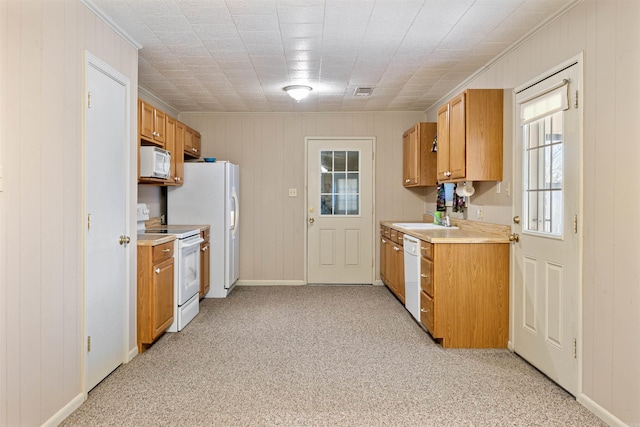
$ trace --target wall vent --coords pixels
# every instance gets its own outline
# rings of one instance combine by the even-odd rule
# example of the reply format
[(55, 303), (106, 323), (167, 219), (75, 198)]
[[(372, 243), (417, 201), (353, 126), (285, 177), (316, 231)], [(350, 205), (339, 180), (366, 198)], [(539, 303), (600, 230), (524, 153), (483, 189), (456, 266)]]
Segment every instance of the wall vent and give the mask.
[(373, 87), (356, 87), (354, 94), (356, 96), (371, 96), (374, 89)]

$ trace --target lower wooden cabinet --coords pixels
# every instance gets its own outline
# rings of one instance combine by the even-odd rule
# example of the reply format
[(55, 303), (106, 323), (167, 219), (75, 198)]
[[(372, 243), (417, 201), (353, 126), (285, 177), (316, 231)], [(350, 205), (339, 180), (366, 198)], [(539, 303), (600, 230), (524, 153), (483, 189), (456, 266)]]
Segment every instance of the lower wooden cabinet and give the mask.
[(138, 348), (140, 353), (153, 343), (172, 323), (174, 319), (174, 261), (173, 252), (174, 242), (170, 241), (156, 246), (138, 246), (138, 251), (137, 267), (138, 271), (137, 280), (137, 336)]
[(432, 244), (422, 240), (421, 277), (421, 323), (444, 348), (506, 348), (509, 334), (509, 244), (440, 243)]
[(401, 243), (402, 239), (402, 233), (398, 233), (396, 230), (385, 227), (381, 228), (380, 265), (380, 275), (383, 282), (400, 301), (404, 303), (405, 299), (404, 270), (404, 256), (403, 247)]
[(199, 299), (202, 299), (208, 292), (210, 288), (210, 259), (211, 261), (210, 252), (210, 229), (209, 228), (201, 231), (201, 236), (204, 240), (200, 246), (200, 282)]

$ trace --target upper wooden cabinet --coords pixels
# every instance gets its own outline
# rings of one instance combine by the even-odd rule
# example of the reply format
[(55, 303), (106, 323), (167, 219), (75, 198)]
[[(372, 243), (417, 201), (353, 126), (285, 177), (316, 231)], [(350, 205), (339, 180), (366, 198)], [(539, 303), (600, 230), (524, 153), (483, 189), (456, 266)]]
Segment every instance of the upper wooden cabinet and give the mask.
[(193, 158), (199, 158), (201, 150), (201, 134), (197, 131), (187, 126), (185, 128), (184, 150), (184, 154), (189, 156)]
[(159, 146), (164, 148), (166, 140), (166, 114), (160, 110), (152, 106), (141, 100), (138, 101), (139, 107), (139, 128), (138, 126), (141, 143), (148, 143)]
[(166, 179), (139, 177), (138, 182), (145, 184), (168, 186), (182, 185), (184, 181), (184, 163), (185, 155), (192, 159), (200, 158), (201, 151), (201, 134), (173, 117), (168, 115), (139, 98), (138, 103), (139, 107), (138, 120), (139, 145), (157, 145), (171, 153), (171, 170), (170, 177)]
[(501, 181), (503, 176), (503, 89), (468, 89), (438, 109), (437, 118), (438, 143), (437, 160), (437, 181), (442, 182), (475, 181)]
[(167, 125), (166, 127), (167, 133), (165, 149), (171, 153), (171, 173), (169, 178), (164, 182), (168, 185), (182, 185), (184, 177), (184, 158), (183, 154), (184, 134), (184, 126), (174, 118), (170, 116), (167, 116), (166, 121)]
[(419, 122), (403, 133), (403, 185), (406, 187), (416, 187), (433, 186), (437, 185), (436, 168), (437, 154), (431, 151), (434, 139), (437, 129), (437, 123), (431, 123)]

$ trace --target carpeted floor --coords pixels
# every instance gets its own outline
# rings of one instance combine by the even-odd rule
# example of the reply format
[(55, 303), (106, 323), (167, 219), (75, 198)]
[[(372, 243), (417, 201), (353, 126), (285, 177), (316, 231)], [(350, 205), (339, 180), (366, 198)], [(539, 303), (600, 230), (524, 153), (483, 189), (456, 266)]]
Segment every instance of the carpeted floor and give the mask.
[(434, 343), (386, 288), (369, 286), (317, 286), (275, 287), (238, 287), (227, 299), (206, 299), (201, 302), (199, 315), (180, 333), (167, 333), (148, 350), (114, 372), (89, 393), (89, 399), (61, 425), (68, 426), (430, 426), (599, 426), (605, 425), (572, 397), (517, 356), (506, 350), (445, 350)]

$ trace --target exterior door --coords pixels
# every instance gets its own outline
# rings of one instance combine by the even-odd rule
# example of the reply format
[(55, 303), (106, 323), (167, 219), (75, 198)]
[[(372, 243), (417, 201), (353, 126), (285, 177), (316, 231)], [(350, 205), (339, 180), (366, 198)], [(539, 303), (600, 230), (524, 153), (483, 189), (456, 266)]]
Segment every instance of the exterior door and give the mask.
[(374, 267), (373, 256), (373, 138), (333, 139), (307, 138), (307, 283), (318, 284), (372, 284)]
[(128, 81), (105, 64), (88, 55), (86, 64), (85, 143), (85, 294), (85, 383), (87, 392), (126, 360), (125, 321), (126, 292), (128, 288), (127, 261), (130, 254), (127, 243), (128, 179), (128, 142), (129, 138), (128, 121)]
[(575, 105), (577, 92), (580, 87), (580, 67), (577, 63), (517, 93), (516, 98), (517, 144), (514, 179), (514, 218), (513, 231), (520, 236), (513, 249), (514, 317), (513, 347), (515, 351), (573, 395), (578, 392), (580, 345), (578, 341), (580, 325), (580, 240), (578, 232), (581, 186), (581, 109)]

